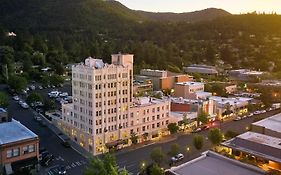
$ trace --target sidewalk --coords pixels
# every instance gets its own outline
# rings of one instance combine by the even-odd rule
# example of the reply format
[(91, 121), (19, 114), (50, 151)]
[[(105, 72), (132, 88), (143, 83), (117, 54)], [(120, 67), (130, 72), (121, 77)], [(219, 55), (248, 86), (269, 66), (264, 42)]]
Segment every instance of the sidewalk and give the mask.
[(183, 135), (182, 133), (178, 133), (173, 135), (168, 135), (161, 138), (157, 140), (152, 141), (152, 140), (147, 141), (126, 147), (121, 149), (114, 153), (116, 155), (124, 154), (141, 148), (155, 144), (158, 144), (167, 143), (177, 139), (179, 136)]
[(44, 120), (48, 122), (47, 126), (48, 126), (49, 129), (55, 133), (57, 137), (59, 137), (62, 141), (66, 140), (64, 138), (66, 137), (70, 139), (68, 140), (67, 140), (70, 144), (72, 149), (74, 150), (81, 155), (87, 159), (92, 158), (93, 156), (92, 154), (88, 152), (75, 142), (68, 137), (67, 135), (63, 134), (63, 132), (59, 129), (50, 121), (43, 115), (41, 114), (39, 114)]

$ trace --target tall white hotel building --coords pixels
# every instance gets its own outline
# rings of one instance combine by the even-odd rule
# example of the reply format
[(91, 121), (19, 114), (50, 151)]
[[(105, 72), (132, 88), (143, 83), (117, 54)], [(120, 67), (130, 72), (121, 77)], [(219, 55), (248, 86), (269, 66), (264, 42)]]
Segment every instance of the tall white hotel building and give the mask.
[(138, 135), (138, 143), (150, 139), (155, 139), (160, 137), (167, 132), (167, 126), (169, 122), (170, 102), (168, 99), (158, 99), (146, 97), (134, 98), (133, 95), (133, 55), (127, 54), (116, 54), (112, 56), (112, 64), (106, 64), (100, 59), (87, 58), (84, 63), (80, 63), (72, 68), (72, 87), (73, 103), (62, 105), (62, 118), (58, 123), (59, 127), (76, 142), (85, 149), (95, 155), (105, 152), (112, 148), (117, 147), (127, 146), (131, 144), (131, 133)]

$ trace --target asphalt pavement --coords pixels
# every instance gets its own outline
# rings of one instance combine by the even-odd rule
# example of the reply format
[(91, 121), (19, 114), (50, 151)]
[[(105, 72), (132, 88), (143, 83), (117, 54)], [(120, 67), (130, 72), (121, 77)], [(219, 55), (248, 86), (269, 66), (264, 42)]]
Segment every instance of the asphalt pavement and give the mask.
[(55, 159), (49, 166), (41, 168), (39, 174), (47, 174), (52, 175), (57, 174), (52, 171), (54, 166), (59, 165), (63, 165), (66, 167), (68, 175), (78, 175), (83, 174), (83, 170), (88, 160), (74, 150), (70, 148), (66, 148), (62, 146), (61, 141), (48, 127), (43, 127), (39, 125), (39, 123), (34, 120), (34, 114), (32, 109), (25, 109), (21, 108), (19, 104), (15, 101), (10, 98), (10, 104), (8, 108), (9, 114), (11, 116), (15, 119), (19, 121), (28, 128), (40, 137), (40, 147), (46, 148), (49, 152), (55, 156)]

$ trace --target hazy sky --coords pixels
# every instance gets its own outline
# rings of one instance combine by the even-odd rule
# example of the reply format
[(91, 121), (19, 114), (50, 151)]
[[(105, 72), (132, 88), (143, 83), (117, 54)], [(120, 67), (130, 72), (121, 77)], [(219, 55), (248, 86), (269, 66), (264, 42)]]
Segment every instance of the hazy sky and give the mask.
[(270, 12), (274, 11), (281, 15), (281, 0), (117, 0), (128, 7), (132, 9), (139, 10), (151, 11), (156, 12), (188, 12), (213, 7), (217, 8), (221, 8), (230, 12), (231, 13), (236, 14), (256, 11), (259, 12)]

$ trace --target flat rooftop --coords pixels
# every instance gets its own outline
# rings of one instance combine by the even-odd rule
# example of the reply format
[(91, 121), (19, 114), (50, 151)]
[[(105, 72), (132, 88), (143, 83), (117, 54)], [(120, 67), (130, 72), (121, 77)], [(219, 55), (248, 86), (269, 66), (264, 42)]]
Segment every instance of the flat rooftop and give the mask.
[(229, 98), (216, 96), (212, 96), (208, 98), (212, 100), (213, 100), (220, 104), (225, 104), (229, 103), (231, 105), (239, 104), (240, 103), (247, 102), (253, 99), (251, 98), (239, 97)]
[[(7, 144), (19, 141), (25, 140), (38, 138), (38, 136), (26, 127), (20, 123), (20, 122), (13, 119), (12, 120), (11, 122), (0, 123), (0, 145)], [(6, 134), (3, 134), (4, 133)]]
[(265, 158), (269, 160), (275, 161), (281, 163), (281, 139), (262, 134), (251, 132), (246, 132), (234, 138), (222, 143), (222, 145), (244, 152), (257, 156)]
[(276, 132), (281, 133), (281, 113), (280, 113), (278, 114), (277, 114), (268, 118), (261, 120), (252, 124), (253, 125), (260, 126), (265, 128), (269, 130), (275, 131)]
[(159, 99), (151, 97), (135, 97), (133, 100), (133, 106), (130, 107), (137, 107), (150, 106), (152, 105), (165, 103), (169, 100), (164, 98), (163, 99)]
[(178, 83), (175, 84), (179, 85), (190, 86), (192, 86), (204, 85), (204, 83), (200, 82), (199, 82), (182, 82)]
[(261, 175), (266, 173), (262, 170), (254, 166), (242, 163), (236, 160), (231, 159), (218, 154), (211, 151), (208, 151), (208, 152), (199, 157), (181, 165), (177, 167), (172, 167), (167, 174), (176, 175)]

